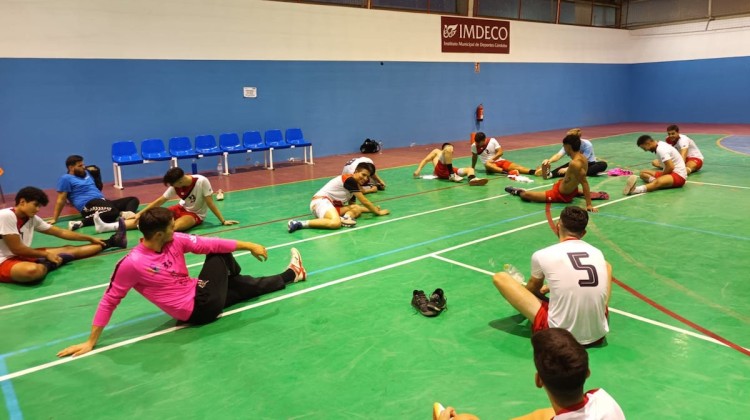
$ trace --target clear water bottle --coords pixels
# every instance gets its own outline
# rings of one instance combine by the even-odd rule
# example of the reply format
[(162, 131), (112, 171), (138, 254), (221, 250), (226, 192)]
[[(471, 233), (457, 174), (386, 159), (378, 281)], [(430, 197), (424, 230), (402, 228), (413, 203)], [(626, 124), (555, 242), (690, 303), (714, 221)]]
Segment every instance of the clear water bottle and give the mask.
[(510, 264), (504, 264), (503, 268), (506, 273), (508, 274), (515, 280), (521, 284), (524, 285), (526, 284), (525, 279), (525, 277), (514, 265)]
[(217, 173), (220, 175), (224, 174), (223, 173), (223, 163), (221, 159), (220, 159), (217, 166)]

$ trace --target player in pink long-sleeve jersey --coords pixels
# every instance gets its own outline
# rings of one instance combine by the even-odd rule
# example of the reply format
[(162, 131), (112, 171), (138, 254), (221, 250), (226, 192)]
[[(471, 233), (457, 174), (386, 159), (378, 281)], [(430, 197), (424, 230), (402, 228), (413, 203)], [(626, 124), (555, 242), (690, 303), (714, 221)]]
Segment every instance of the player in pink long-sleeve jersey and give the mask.
[[(134, 289), (148, 300), (175, 319), (193, 324), (205, 324), (214, 321), (225, 308), (251, 298), (283, 289), (287, 284), (305, 280), (306, 274), (299, 252), (292, 247), (290, 264), (283, 273), (266, 277), (255, 277), (240, 274), (241, 268), (232, 255), (234, 250), (247, 250), (259, 261), (265, 261), (268, 255), (264, 246), (250, 242), (201, 237), (174, 232), (174, 222), (172, 214), (167, 208), (151, 208), (140, 216), (139, 227), (143, 235), (142, 242), (117, 263), (109, 285), (100, 302), (94, 317), (91, 334), (86, 342), (68, 347), (57, 353), (59, 357), (85, 354), (94, 348), (104, 328), (109, 322), (113, 312), (130, 289)], [(197, 279), (189, 275), (184, 256), (187, 252), (208, 255)]]

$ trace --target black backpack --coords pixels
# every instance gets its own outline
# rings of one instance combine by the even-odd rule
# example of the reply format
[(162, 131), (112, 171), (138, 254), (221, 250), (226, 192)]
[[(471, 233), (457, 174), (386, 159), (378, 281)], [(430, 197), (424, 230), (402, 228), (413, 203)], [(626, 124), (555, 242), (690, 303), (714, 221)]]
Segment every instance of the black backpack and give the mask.
[(367, 138), (363, 143), (360, 148), (360, 152), (363, 153), (375, 153), (380, 152), (381, 148), (380, 142)]

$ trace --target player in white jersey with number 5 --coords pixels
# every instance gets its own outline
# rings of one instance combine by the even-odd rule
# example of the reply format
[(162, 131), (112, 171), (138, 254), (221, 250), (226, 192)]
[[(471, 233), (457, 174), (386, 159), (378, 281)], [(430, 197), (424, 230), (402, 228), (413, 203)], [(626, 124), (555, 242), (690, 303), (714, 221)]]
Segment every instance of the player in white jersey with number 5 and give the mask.
[(650, 135), (642, 135), (637, 139), (637, 144), (642, 150), (652, 152), (657, 155), (657, 160), (662, 163), (663, 168), (661, 171), (647, 170), (640, 171), (640, 178), (648, 184), (636, 187), (637, 177), (633, 174), (628, 178), (623, 193), (627, 195), (650, 192), (661, 189), (678, 188), (682, 187), (685, 183), (687, 178), (687, 173), (685, 163), (682, 157), (678, 151), (667, 143), (661, 141), (657, 142)]
[[(588, 221), (588, 213), (579, 207), (569, 206), (562, 211), (556, 226), (559, 243), (540, 250), (533, 254), (531, 264), (532, 271), (530, 279), (524, 287), (505, 272), (496, 273), (492, 278), (497, 289), (510, 304), (533, 323), (532, 328), (534, 332), (553, 327), (562, 328), (571, 332), (578, 342), (584, 345), (591, 345), (600, 343), (609, 331), (608, 320), (608, 303), (611, 290), (611, 267), (604, 257), (601, 251), (581, 239), (585, 234)], [(549, 302), (541, 300), (549, 292)]]

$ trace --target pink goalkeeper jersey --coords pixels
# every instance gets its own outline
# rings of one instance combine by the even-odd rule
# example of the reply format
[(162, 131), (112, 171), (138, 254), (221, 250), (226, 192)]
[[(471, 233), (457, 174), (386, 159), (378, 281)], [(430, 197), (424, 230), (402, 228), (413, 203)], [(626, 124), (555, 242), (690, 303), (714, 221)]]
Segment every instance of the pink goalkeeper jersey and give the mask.
[(205, 254), (214, 253), (229, 253), (236, 250), (236, 241), (217, 238), (200, 237), (181, 233), (174, 233), (173, 240), (165, 245), (159, 254), (141, 243), (130, 251), (116, 266), (108, 288), (101, 299), (93, 321), (93, 325), (103, 327), (107, 325), (114, 311), (130, 289), (134, 289), (148, 300), (175, 319), (185, 321), (191, 316), (194, 306), (195, 290), (197, 279), (190, 277), (184, 257), (185, 253)]

